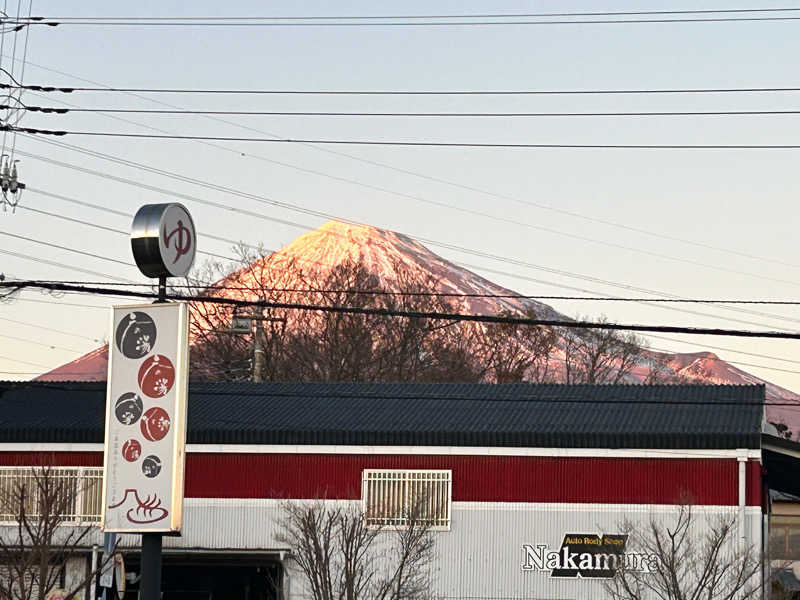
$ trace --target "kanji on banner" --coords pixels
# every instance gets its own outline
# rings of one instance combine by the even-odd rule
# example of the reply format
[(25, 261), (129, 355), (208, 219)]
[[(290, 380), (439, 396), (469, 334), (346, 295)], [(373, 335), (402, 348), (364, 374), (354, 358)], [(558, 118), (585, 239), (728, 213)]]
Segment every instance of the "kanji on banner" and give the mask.
[(149, 532), (177, 532), (181, 529), (185, 454), (187, 388), (188, 378), (188, 312), (186, 303), (157, 304), (113, 307), (106, 414), (103, 502), (104, 506), (102, 526), (105, 531), (136, 533)]

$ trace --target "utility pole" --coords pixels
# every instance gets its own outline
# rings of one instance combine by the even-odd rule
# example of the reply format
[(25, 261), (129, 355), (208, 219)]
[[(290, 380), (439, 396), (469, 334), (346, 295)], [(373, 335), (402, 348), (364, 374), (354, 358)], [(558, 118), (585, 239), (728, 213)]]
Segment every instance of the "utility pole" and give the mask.
[(238, 315), (234, 314), (231, 323), (230, 333), (237, 334), (253, 334), (254, 338), (253, 343), (253, 362), (252, 381), (256, 383), (263, 383), (263, 371), (266, 361), (266, 350), (264, 344), (264, 322), (285, 322), (286, 318), (265, 316), (261, 312), (244, 315)]
[(263, 382), (263, 374), (262, 374), (265, 362), (265, 349), (262, 343), (263, 335), (263, 321), (264, 317), (256, 318), (251, 317), (255, 321), (254, 336), (254, 350), (253, 371), (252, 378), (253, 382), (259, 383)]

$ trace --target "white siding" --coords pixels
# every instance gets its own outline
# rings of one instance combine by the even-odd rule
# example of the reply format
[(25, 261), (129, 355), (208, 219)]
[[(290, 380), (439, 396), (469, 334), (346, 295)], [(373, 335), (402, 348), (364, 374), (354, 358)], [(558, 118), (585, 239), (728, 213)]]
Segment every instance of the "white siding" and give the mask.
[[(620, 533), (622, 523), (626, 518), (643, 526), (652, 518), (668, 524), (674, 521), (677, 508), (658, 505), (545, 504), (511, 503), (454, 503), (452, 507), (452, 526), (450, 531), (436, 531), (437, 559), (433, 567), (435, 582), (433, 593), (446, 599), (493, 598), (598, 600), (603, 598), (602, 580), (551, 578), (548, 572), (522, 571), (523, 544), (545, 544), (557, 551), (565, 533), (608, 534)], [(288, 550), (275, 540), (276, 522), (280, 515), (280, 502), (273, 500), (228, 500), (190, 499), (186, 501), (184, 528), (181, 537), (164, 537), (164, 547), (216, 550), (228, 549), (271, 551)], [(757, 548), (761, 547), (761, 515), (759, 507), (749, 507), (745, 513), (746, 533)], [(737, 507), (697, 507), (696, 526), (700, 529), (705, 518), (736, 515)], [(300, 598), (301, 581), (298, 574), (292, 576), (292, 598)], [(139, 545), (138, 536), (122, 536), (122, 545), (128, 547)]]
[[(548, 572), (522, 571), (523, 544), (545, 544), (557, 551), (565, 533), (598, 534), (619, 534), (625, 518), (644, 526), (652, 517), (667, 524), (674, 521), (677, 507), (648, 505), (493, 503), (453, 502), (451, 531), (436, 531), (437, 558), (432, 568), (435, 583), (433, 593), (445, 600), (475, 598), (557, 600), (600, 600), (604, 598), (602, 580), (551, 578)], [(288, 550), (276, 541), (277, 521), (280, 517), (280, 501), (268, 500), (186, 499), (182, 537), (164, 537), (164, 549), (187, 549), (218, 552), (227, 550), (276, 551)], [(759, 507), (747, 507), (745, 519), (745, 532), (752, 544), (761, 548), (761, 515)], [(697, 507), (696, 527), (701, 531), (704, 519), (735, 515), (738, 507)], [(291, 598), (302, 599), (302, 577), (295, 572), (291, 578)], [(120, 541), (121, 548), (136, 548), (139, 544), (140, 536), (122, 535)], [(102, 544), (102, 533), (96, 529), (87, 544)], [(350, 501), (353, 506), (360, 507), (360, 501)]]

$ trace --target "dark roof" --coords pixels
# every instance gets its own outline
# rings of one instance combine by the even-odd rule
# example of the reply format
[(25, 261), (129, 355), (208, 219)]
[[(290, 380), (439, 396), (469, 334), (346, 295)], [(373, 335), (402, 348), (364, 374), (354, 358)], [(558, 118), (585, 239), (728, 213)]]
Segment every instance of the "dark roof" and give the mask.
[(771, 493), (775, 491), (794, 496), (800, 496), (800, 482), (797, 477), (798, 469), (800, 469), (800, 445), (797, 441), (766, 434), (762, 434), (762, 441), (763, 454), (762, 459), (766, 471), (767, 479)]
[[(647, 386), (641, 385), (457, 384), (301, 383), (191, 383), (188, 414), (188, 443), (263, 444), (418, 445), (616, 448), (759, 448), (765, 386), (711, 386), (705, 385)], [(102, 442), (105, 383), (0, 382), (0, 442)]]

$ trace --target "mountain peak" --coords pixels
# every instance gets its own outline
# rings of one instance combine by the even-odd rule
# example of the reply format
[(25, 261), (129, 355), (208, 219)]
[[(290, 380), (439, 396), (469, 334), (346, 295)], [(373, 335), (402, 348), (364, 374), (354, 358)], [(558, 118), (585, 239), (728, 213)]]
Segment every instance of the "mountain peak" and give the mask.
[(348, 261), (360, 263), (368, 269), (385, 275), (393, 271), (392, 264), (397, 261), (411, 267), (419, 268), (433, 264), (441, 264), (445, 261), (418, 242), (405, 235), (377, 227), (332, 220), (315, 229), (304, 234), (279, 250), (269, 258), (270, 263), (281, 262), (285, 260), (297, 260), (301, 267), (310, 269), (329, 268)]
[(330, 234), (338, 236), (346, 236), (353, 239), (368, 239), (371, 237), (391, 233), (387, 230), (381, 229), (374, 226), (361, 224), (349, 223), (337, 220), (330, 220), (308, 234)]
[[(223, 284), (236, 281), (243, 282), (250, 278), (258, 287), (270, 281), (280, 283), (272, 287), (303, 287), (308, 280), (324, 281), (327, 273), (338, 266), (355, 263), (377, 278), (384, 289), (399, 291), (404, 282), (420, 280), (431, 291), (452, 294), (453, 312), (492, 315), (502, 311), (517, 315), (532, 314), (544, 319), (565, 320), (564, 316), (549, 306), (531, 298), (515, 297), (513, 292), (437, 255), (417, 241), (405, 235), (377, 227), (334, 220), (302, 235), (278, 251), (228, 275), (218, 283), (220, 295), (229, 293)], [(652, 352), (652, 357), (665, 372), (699, 382), (723, 384), (744, 384), (767, 383), (767, 398), (794, 402), (800, 399), (797, 395), (752, 375), (721, 359), (713, 352), (702, 351), (690, 353), (672, 353)], [(72, 379), (87, 380), (104, 379), (107, 369), (107, 349), (99, 348), (85, 356), (41, 376), (42, 380)], [(769, 406), (770, 420), (787, 423), (796, 435), (800, 427), (795, 407)], [(633, 373), (639, 379), (645, 379), (654, 367), (652, 361), (645, 361)], [(557, 348), (551, 357), (555, 364), (563, 361), (563, 350)]]

